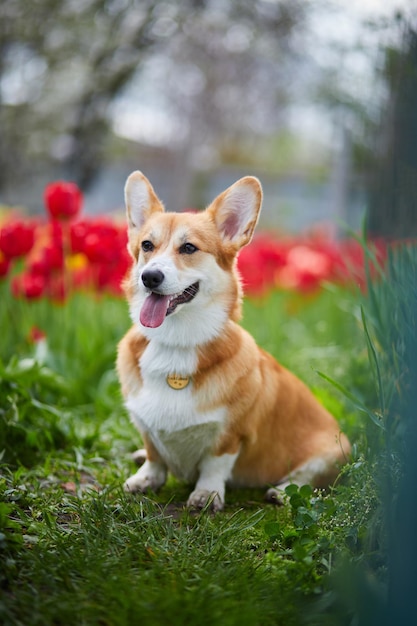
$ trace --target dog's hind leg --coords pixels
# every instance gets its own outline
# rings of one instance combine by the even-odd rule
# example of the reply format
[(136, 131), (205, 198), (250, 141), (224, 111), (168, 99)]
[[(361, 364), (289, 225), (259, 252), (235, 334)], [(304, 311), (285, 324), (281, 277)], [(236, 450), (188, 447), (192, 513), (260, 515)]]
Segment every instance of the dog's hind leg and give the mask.
[(147, 453), (145, 448), (141, 448), (134, 451), (131, 456), (132, 459), (137, 466), (140, 467), (144, 464), (147, 459)]
[(327, 456), (315, 457), (311, 458), (307, 462), (295, 469), (281, 480), (276, 486), (267, 490), (265, 497), (266, 501), (280, 505), (284, 504), (286, 496), (285, 490), (290, 484), (294, 484), (300, 487), (306, 483), (314, 487), (326, 488), (334, 481), (338, 473), (338, 463), (334, 455), (328, 455)]

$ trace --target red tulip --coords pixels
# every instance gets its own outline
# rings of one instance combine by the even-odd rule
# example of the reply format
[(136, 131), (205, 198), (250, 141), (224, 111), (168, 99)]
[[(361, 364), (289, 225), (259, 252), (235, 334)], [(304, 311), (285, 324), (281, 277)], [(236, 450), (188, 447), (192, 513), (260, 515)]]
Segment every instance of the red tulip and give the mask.
[(22, 296), (28, 299), (36, 299), (42, 296), (45, 290), (46, 285), (45, 280), (41, 275), (22, 274), (15, 277), (12, 282), (12, 291), (14, 296), (17, 297)]
[(109, 263), (117, 261), (119, 251), (115, 235), (102, 234), (95, 232), (91, 232), (86, 236), (84, 244), (84, 253), (91, 263)]
[(84, 252), (91, 263), (103, 261), (103, 247), (105, 244), (104, 242), (96, 232), (91, 232), (85, 237), (84, 244)]
[(48, 233), (49, 240), (56, 245), (63, 246), (63, 240), (64, 236), (62, 223), (55, 219), (51, 219), (47, 226), (46, 232)]
[(83, 200), (83, 196), (81, 191), (75, 183), (63, 181), (57, 181), (47, 185), (44, 192), (44, 198), (45, 204), (50, 216), (54, 219), (61, 220), (68, 220), (77, 216), (81, 209)]
[(74, 253), (84, 253), (84, 243), (90, 229), (90, 224), (85, 220), (82, 221), (78, 221), (71, 224), (70, 233), (70, 241), (71, 251)]
[(49, 271), (56, 270), (61, 270), (64, 266), (64, 257), (62, 248), (58, 245), (51, 244), (44, 247), (42, 253), (41, 260), (45, 264)]
[(242, 279), (245, 293), (249, 295), (258, 296), (262, 295), (269, 289), (273, 287), (277, 271), (286, 264), (287, 250), (287, 243), (282, 241), (278, 241), (267, 235), (261, 235), (256, 237), (250, 245), (242, 249), (238, 258), (238, 269)]
[(28, 264), (28, 270), (31, 275), (35, 275), (47, 277), (51, 273), (51, 269), (46, 260), (42, 256), (32, 261)]
[(25, 255), (32, 249), (34, 242), (34, 229), (33, 225), (25, 224), (22, 220), (17, 220), (2, 227), (0, 231), (0, 250), (8, 259)]
[(49, 297), (53, 300), (57, 302), (62, 303), (65, 301), (68, 294), (68, 287), (65, 282), (64, 278), (61, 274), (57, 274), (50, 277), (48, 281), (47, 288), (47, 292)]
[(38, 342), (46, 339), (46, 335), (40, 328), (36, 326), (32, 326), (28, 338), (30, 343), (34, 343), (35, 344)]

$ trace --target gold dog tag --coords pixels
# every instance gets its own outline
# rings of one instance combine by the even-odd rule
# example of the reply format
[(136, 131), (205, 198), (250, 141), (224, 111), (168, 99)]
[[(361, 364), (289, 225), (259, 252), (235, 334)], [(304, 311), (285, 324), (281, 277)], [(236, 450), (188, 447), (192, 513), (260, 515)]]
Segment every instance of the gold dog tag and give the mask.
[(190, 381), (190, 377), (183, 377), (173, 374), (175, 375), (168, 375), (166, 379), (166, 380), (168, 384), (172, 389), (179, 390), (184, 389), (188, 385)]

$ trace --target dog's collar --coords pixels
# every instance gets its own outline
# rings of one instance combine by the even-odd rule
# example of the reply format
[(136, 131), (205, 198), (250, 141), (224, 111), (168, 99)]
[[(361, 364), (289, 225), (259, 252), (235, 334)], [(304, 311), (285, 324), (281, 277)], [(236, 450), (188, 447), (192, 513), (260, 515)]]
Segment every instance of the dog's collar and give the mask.
[(189, 376), (183, 377), (185, 376), (180, 376), (175, 374), (171, 374), (166, 377), (166, 381), (169, 386), (173, 389), (178, 390), (184, 389), (190, 383), (191, 377)]

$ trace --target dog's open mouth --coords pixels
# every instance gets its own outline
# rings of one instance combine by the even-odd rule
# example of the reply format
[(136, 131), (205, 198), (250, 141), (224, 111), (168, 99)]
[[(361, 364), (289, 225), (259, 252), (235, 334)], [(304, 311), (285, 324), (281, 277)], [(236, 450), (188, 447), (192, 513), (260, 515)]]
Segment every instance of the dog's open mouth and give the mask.
[(143, 326), (153, 328), (160, 326), (163, 322), (166, 316), (174, 312), (179, 305), (190, 302), (197, 294), (199, 290), (199, 283), (197, 282), (187, 287), (181, 294), (164, 295), (156, 292), (152, 292), (147, 296), (140, 312), (140, 321)]

